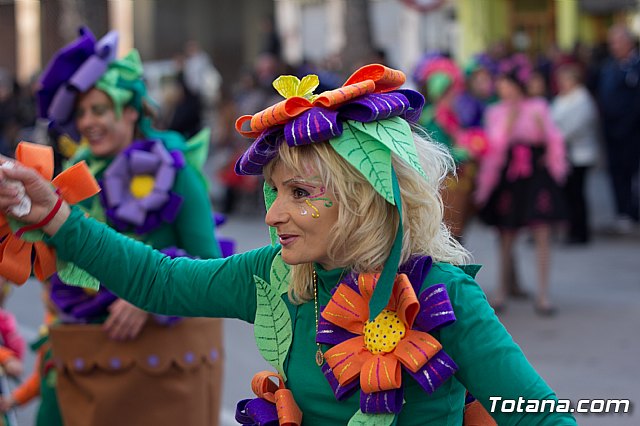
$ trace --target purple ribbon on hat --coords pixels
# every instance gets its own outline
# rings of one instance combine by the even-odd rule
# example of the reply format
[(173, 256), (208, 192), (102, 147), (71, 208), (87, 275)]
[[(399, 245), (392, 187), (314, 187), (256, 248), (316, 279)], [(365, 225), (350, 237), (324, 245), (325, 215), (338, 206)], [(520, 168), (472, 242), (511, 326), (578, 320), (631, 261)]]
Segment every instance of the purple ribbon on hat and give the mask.
[(314, 107), (289, 121), (285, 125), (265, 130), (238, 160), (235, 166), (235, 172), (240, 175), (258, 175), (262, 173), (262, 168), (277, 156), (279, 147), (284, 139), (289, 146), (297, 146), (326, 141), (341, 135), (343, 131), (342, 122), (346, 119), (366, 123), (400, 116), (411, 122), (417, 122), (424, 105), (424, 99), (422, 95), (415, 91), (407, 89), (402, 89), (383, 93), (374, 93), (362, 96), (339, 106), (336, 110), (322, 107)]
[(96, 42), (95, 36), (88, 28), (83, 26), (79, 30), (79, 38), (57, 52), (47, 66), (40, 79), (40, 88), (36, 94), (38, 115), (51, 120), (51, 125), (57, 128), (62, 132), (68, 134), (77, 139), (78, 135), (73, 120), (73, 111), (78, 94), (88, 91), (100, 78), (106, 71), (109, 63), (116, 59), (118, 36), (117, 32), (112, 31)]

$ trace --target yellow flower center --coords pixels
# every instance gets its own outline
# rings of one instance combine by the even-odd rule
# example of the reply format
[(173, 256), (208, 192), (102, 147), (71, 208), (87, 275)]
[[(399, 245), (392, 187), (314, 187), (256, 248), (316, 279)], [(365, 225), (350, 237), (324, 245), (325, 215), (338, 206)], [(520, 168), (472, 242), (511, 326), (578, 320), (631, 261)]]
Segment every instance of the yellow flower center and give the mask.
[(153, 176), (149, 175), (139, 175), (132, 178), (130, 184), (130, 191), (132, 195), (136, 198), (143, 198), (150, 194), (154, 188), (155, 180)]
[(387, 310), (383, 310), (373, 321), (367, 321), (364, 328), (364, 334), (365, 346), (372, 354), (387, 353), (393, 351), (399, 342), (406, 334), (406, 327), (395, 312)]

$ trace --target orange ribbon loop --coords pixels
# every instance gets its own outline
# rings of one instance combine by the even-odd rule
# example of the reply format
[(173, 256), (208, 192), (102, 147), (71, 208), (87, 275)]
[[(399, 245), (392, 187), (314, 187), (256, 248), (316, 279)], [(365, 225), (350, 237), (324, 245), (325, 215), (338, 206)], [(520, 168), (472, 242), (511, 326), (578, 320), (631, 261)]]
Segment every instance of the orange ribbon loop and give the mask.
[[(262, 398), (276, 405), (279, 423), (280, 426), (300, 426), (302, 422), (302, 413), (295, 401), (292, 392), (285, 388), (284, 380), (280, 374), (267, 371), (262, 371), (254, 375), (251, 384), (252, 390), (258, 398)], [(278, 379), (276, 384), (271, 378)]]

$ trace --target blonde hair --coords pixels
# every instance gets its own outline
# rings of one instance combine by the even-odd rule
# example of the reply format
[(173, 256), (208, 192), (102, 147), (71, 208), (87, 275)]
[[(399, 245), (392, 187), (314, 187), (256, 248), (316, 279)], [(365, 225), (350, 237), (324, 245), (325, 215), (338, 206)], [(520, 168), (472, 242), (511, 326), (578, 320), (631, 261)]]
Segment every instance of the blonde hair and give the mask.
[[(268, 182), (274, 167), (279, 162), (296, 173), (305, 175), (310, 168), (318, 174), (328, 190), (335, 194), (338, 208), (338, 218), (330, 234), (328, 256), (337, 266), (350, 268), (355, 272), (380, 272), (390, 252), (397, 229), (399, 217), (396, 206), (390, 204), (378, 193), (362, 174), (345, 160), (326, 142), (290, 148), (284, 141), (279, 147), (279, 155), (264, 168), (264, 175)], [(432, 141), (424, 131), (414, 127), (414, 138), (419, 158), (426, 175), (427, 180), (401, 159), (393, 155), (392, 163), (398, 178), (401, 195), (404, 231), (400, 263), (407, 261), (412, 255), (429, 255), (435, 260), (455, 264), (467, 264), (471, 258), (470, 253), (453, 238), (443, 221), (443, 204), (440, 192), (444, 179), (448, 174), (455, 171), (455, 163), (445, 147)], [(303, 303), (313, 298), (312, 263), (292, 265), (288, 296), (293, 303)]]

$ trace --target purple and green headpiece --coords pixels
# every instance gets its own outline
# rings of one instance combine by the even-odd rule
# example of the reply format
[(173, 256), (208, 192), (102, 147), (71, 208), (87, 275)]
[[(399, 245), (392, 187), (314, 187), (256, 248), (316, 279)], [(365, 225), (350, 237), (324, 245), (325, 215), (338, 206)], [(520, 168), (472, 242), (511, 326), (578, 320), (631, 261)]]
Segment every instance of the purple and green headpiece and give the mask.
[(146, 90), (142, 78), (142, 65), (138, 52), (133, 50), (123, 58), (116, 61), (118, 34), (113, 30), (98, 41), (87, 27), (81, 27), (76, 40), (59, 50), (49, 63), (41, 76), (37, 96), (38, 116), (51, 120), (51, 126), (77, 140), (78, 134), (74, 121), (73, 113), (78, 95), (86, 92), (95, 87), (105, 92), (113, 101), (116, 113), (118, 117), (125, 106), (130, 105), (141, 111), (142, 102), (146, 97)]
[[(342, 87), (316, 95), (312, 93), (319, 84), (317, 76), (309, 75), (300, 80), (293, 76), (282, 76), (275, 80), (273, 85), (286, 99), (256, 114), (240, 117), (236, 122), (236, 129), (244, 136), (257, 138), (236, 164), (235, 169), (238, 175), (260, 175), (263, 167), (277, 156), (280, 144), (284, 142), (293, 147), (307, 144), (328, 142), (336, 152), (359, 171), (383, 198), (396, 207), (401, 215), (400, 191), (391, 160), (392, 153), (403, 160), (426, 178), (419, 161), (410, 124), (418, 121), (424, 105), (424, 97), (416, 91), (400, 88), (406, 79), (404, 73), (378, 64), (363, 66), (349, 78)], [(370, 317), (375, 318), (388, 303), (399, 262), (402, 243), (402, 221), (400, 221), (392, 249), (370, 303)], [(268, 209), (276, 196), (265, 191)]]

